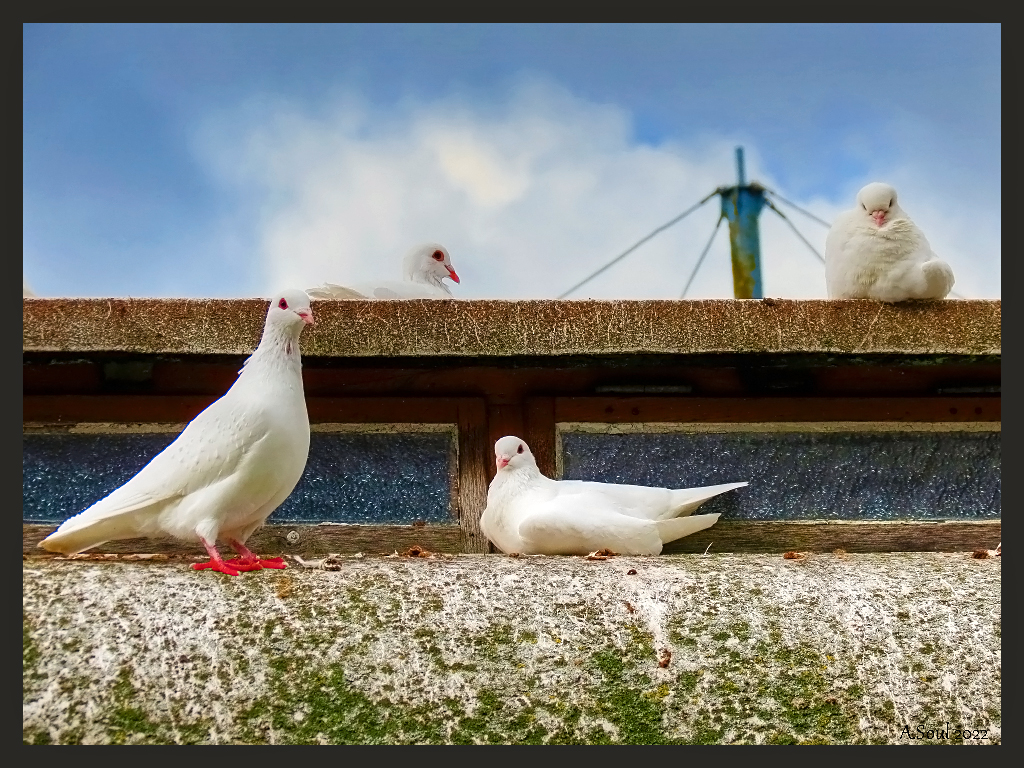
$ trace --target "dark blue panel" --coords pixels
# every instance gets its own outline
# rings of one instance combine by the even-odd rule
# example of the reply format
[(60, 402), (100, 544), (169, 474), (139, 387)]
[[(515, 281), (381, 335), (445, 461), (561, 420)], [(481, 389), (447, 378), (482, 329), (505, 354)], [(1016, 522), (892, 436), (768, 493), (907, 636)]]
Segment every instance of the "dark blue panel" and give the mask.
[(756, 520), (787, 519), (893, 519), (1000, 518), (1001, 493), (1000, 432), (735, 432), (727, 433), (667, 433), (622, 434), (566, 433), (562, 435), (564, 478), (679, 488), (747, 480), (751, 486), (715, 498), (701, 507), (700, 512), (721, 512), (724, 518)]
[(177, 434), (48, 434), (28, 433), (23, 436), (23, 519), (29, 522), (60, 522), (79, 513), (127, 481), (176, 438)]
[(418, 519), (433, 523), (454, 523), (450, 502), (449, 458), (453, 439), (446, 433), (312, 433), (309, 459), (303, 476), (292, 495), (270, 518), (270, 522), (293, 521), (361, 523), (410, 523)]
[[(449, 465), (452, 439), (447, 433), (341, 433), (312, 433), (310, 454), (304, 475), (292, 495), (269, 519), (273, 522), (411, 523), (416, 520), (438, 523), (451, 523)], [(60, 522), (81, 511), (127, 481), (177, 436), (173, 434), (27, 434), (23, 438), (23, 519), (28, 522)]]

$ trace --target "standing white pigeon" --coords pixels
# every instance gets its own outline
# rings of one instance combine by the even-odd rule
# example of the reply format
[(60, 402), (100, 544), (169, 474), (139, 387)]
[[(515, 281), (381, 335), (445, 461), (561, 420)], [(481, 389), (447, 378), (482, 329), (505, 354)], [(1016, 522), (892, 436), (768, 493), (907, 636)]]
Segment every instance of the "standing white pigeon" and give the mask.
[[(314, 322), (307, 294), (290, 289), (272, 299), (259, 346), (244, 364), (238, 378), (226, 394), (202, 411), (168, 447), (155, 457), (128, 482), (81, 513), (69, 519), (39, 544), (45, 549), (68, 554), (80, 552), (109, 540), (165, 535), (202, 543), (211, 557), (209, 562), (192, 565), (195, 570), (209, 569), (231, 575), (264, 567), (285, 568), (282, 558), (260, 559), (244, 546), (245, 541), (290, 494), (302, 475), (308, 455), (310, 432), (302, 383), (299, 338), (304, 327)], [(219, 538), (240, 554), (236, 559), (224, 561), (214, 545)]]
[(718, 520), (719, 514), (689, 516), (696, 508), (716, 495), (749, 484), (741, 482), (689, 489), (672, 489), (581, 481), (556, 481), (541, 474), (531, 451), (524, 441), (514, 436), (505, 436), (495, 443), (497, 473), (489, 487), (486, 507), (481, 518), (481, 528), (490, 541), (505, 553), (534, 554), (585, 554), (607, 548), (619, 554), (660, 555), (664, 544), (710, 527)]
[(329, 283), (307, 290), (310, 297), (320, 299), (353, 299), (362, 300), (371, 299), (384, 300), (429, 298), (448, 299), (454, 297), (442, 280), (449, 278), (459, 284), (460, 280), (452, 266), (449, 253), (441, 244), (427, 243), (418, 246), (409, 251), (403, 260), (403, 281), (379, 281), (348, 287)]
[(832, 299), (871, 299), (894, 302), (916, 299), (943, 299), (948, 295), (954, 284), (953, 272), (947, 263), (937, 258), (924, 235), (898, 204), (896, 190), (888, 184), (874, 182), (863, 187), (857, 195), (857, 207), (839, 214), (832, 226), (826, 239), (825, 260), (827, 294)]

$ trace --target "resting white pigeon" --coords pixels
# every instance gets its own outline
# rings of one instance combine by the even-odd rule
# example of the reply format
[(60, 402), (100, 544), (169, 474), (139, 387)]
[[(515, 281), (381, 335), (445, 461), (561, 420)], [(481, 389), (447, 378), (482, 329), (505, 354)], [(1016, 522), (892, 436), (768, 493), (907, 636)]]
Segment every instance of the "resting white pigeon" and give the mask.
[[(260, 559), (244, 546), (245, 541), (290, 494), (302, 475), (308, 455), (310, 433), (302, 382), (299, 338), (305, 325), (314, 323), (306, 293), (290, 289), (272, 299), (259, 346), (244, 364), (238, 378), (226, 394), (202, 411), (166, 449), (156, 456), (131, 480), (81, 513), (69, 519), (39, 544), (45, 549), (72, 555), (110, 540), (165, 535), (203, 543), (210, 557), (209, 562), (192, 565), (196, 570), (209, 569), (231, 575), (264, 567), (285, 568), (282, 558)], [(224, 562), (214, 545), (219, 538), (239, 553), (238, 558)]]
[(955, 284), (953, 272), (947, 263), (936, 257), (923, 233), (898, 204), (896, 190), (888, 184), (874, 182), (863, 187), (858, 194), (856, 208), (839, 214), (832, 226), (826, 240), (825, 255), (826, 285), (829, 299), (872, 299), (891, 302), (919, 299), (944, 299)]
[(689, 516), (696, 508), (716, 495), (749, 484), (741, 482), (689, 489), (673, 489), (579, 481), (556, 481), (541, 474), (531, 451), (524, 441), (514, 436), (505, 436), (495, 443), (497, 473), (489, 487), (486, 507), (481, 519), (481, 528), (490, 541), (505, 553), (534, 554), (585, 554), (607, 548), (619, 554), (660, 555), (664, 544), (709, 527), (718, 520), (719, 514)]
[(436, 243), (426, 243), (409, 250), (403, 261), (403, 281), (383, 281), (356, 285), (349, 287), (329, 283), (307, 290), (310, 297), (320, 299), (328, 298), (365, 300), (370, 299), (385, 300), (429, 298), (448, 299), (454, 297), (443, 281), (446, 277), (459, 284), (460, 279), (451, 265), (450, 255), (444, 247)]

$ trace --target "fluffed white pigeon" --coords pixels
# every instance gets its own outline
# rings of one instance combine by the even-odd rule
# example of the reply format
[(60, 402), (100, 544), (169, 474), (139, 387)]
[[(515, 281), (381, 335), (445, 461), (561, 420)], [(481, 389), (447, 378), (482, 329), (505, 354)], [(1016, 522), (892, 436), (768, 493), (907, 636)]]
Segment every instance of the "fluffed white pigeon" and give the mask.
[(857, 207), (840, 214), (833, 223), (826, 240), (825, 255), (826, 285), (829, 299), (872, 299), (891, 302), (919, 299), (943, 299), (948, 295), (954, 284), (953, 272), (947, 263), (936, 257), (923, 233), (898, 204), (896, 190), (887, 183), (873, 182), (862, 188), (857, 196)]
[(447, 277), (459, 284), (460, 280), (452, 266), (449, 253), (441, 244), (427, 243), (415, 247), (406, 254), (403, 263), (403, 281), (382, 281), (356, 285), (349, 287), (328, 283), (308, 290), (309, 297), (320, 299), (352, 299), (363, 300), (370, 299), (385, 300), (430, 298), (441, 299), (453, 298), (449, 288), (442, 282)]
[[(110, 540), (165, 535), (202, 543), (209, 554), (209, 562), (192, 565), (195, 570), (209, 569), (230, 575), (262, 568), (286, 568), (281, 558), (260, 559), (244, 546), (245, 541), (291, 493), (302, 474), (308, 457), (310, 433), (302, 382), (299, 338), (304, 327), (314, 322), (309, 300), (303, 291), (288, 290), (272, 299), (259, 346), (245, 362), (236, 381), (227, 393), (200, 413), (175, 440), (128, 482), (65, 523), (39, 544), (48, 550), (72, 555)], [(224, 562), (215, 546), (218, 538), (233, 548), (240, 556)]]
[(505, 436), (495, 443), (497, 473), (489, 487), (486, 507), (481, 518), (481, 528), (489, 540), (505, 553), (557, 555), (585, 554), (607, 548), (619, 554), (660, 555), (664, 544), (709, 527), (718, 521), (719, 514), (690, 516), (695, 509), (716, 495), (749, 484), (742, 482), (688, 489), (672, 489), (581, 481), (556, 481), (541, 474), (527, 444), (516, 436)]

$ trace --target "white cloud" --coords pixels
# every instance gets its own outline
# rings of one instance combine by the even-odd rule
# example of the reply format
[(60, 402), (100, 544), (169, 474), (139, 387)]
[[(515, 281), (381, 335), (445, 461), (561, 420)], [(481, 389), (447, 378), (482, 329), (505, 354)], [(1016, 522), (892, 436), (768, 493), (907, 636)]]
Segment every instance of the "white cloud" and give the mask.
[[(516, 90), (498, 107), (475, 106), (454, 98), (400, 109), (400, 117), (379, 115), (354, 98), (339, 98), (336, 110), (314, 114), (294, 104), (278, 104), (256, 129), (244, 117), (222, 117), (205, 132), (204, 153), (221, 179), (252, 196), (266, 294), (285, 286), (307, 287), (326, 280), (343, 283), (399, 276), (401, 254), (417, 242), (435, 240), (445, 244), (464, 283), (453, 290), (458, 297), (552, 298), (717, 187), (734, 180), (734, 140), (721, 135), (689, 144), (641, 145), (633, 141), (629, 114), (616, 106), (591, 103), (550, 84), (533, 82)], [(957, 291), (970, 296), (999, 296), (999, 212), (976, 211), (966, 199), (951, 208), (932, 179), (900, 167), (886, 177), (901, 191), (901, 201), (928, 233), (935, 250), (949, 260), (958, 276)], [(573, 295), (577, 298), (677, 298), (719, 214), (716, 199), (682, 223), (660, 235)], [(825, 297), (823, 267), (781, 220), (766, 210), (761, 219), (762, 271), (766, 296), (803, 298)], [(688, 295), (693, 298), (733, 296), (727, 230), (724, 224)], [(797, 212), (785, 212), (822, 253), (826, 231)], [(795, 201), (827, 219), (846, 206), (818, 199)], [(748, 176), (775, 186), (759, 169), (757, 148), (747, 145)], [(836, 185), (849, 202), (866, 179), (843, 179)], [(228, 147), (225, 136), (246, 138)]]

